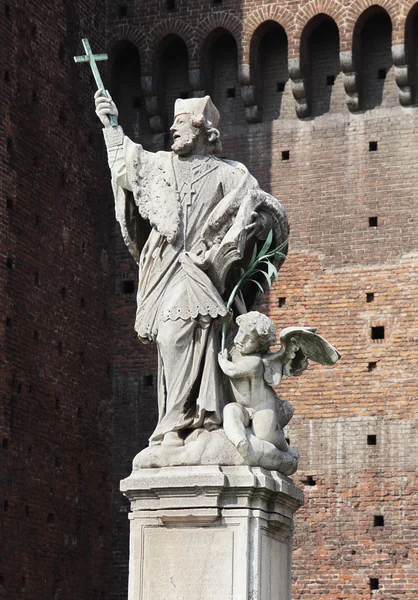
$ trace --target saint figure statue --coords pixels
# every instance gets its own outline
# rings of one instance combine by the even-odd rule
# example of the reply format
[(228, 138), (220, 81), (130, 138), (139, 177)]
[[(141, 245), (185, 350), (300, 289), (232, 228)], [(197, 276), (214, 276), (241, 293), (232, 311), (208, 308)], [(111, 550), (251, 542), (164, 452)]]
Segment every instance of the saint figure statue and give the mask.
[[(139, 266), (139, 280), (135, 328), (141, 341), (156, 341), (158, 350), (158, 398), (159, 416), (156, 428), (150, 439), (150, 445), (182, 446), (185, 438), (196, 430), (220, 428), (222, 421), (222, 411), (230, 392), (228, 382), (218, 365), (221, 324), (230, 317), (225, 304), (232, 288), (250, 260), (255, 244), (273, 232), (273, 246), (283, 245), (289, 235), (285, 211), (277, 200), (262, 190), (243, 164), (214, 156), (221, 148), (218, 124), (220, 116), (210, 97), (176, 100), (175, 117), (171, 130), (173, 137), (172, 152), (149, 152), (126, 136), (120, 126), (111, 126), (118, 113), (113, 101), (99, 90), (95, 97), (97, 114), (103, 124), (116, 206), (116, 215), (126, 244)], [(262, 292), (267, 286), (264, 278), (250, 284), (238, 295), (233, 309), (236, 315), (250, 310), (263, 296)], [(144, 219), (150, 223), (151, 230), (144, 228)]]

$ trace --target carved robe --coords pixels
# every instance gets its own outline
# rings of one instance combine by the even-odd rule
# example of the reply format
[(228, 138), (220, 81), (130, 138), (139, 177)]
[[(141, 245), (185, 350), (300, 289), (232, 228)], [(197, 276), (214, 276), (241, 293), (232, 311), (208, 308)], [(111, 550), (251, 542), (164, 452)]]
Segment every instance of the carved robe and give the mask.
[[(251, 222), (251, 212), (269, 204), (268, 195), (256, 196), (259, 191), (257, 182), (243, 165), (219, 159), (211, 155), (182, 158), (167, 152), (150, 153), (124, 136), (123, 145), (109, 149), (109, 163), (111, 168), (116, 202), (116, 213), (125, 242), (139, 265), (139, 282), (135, 328), (141, 341), (157, 341), (159, 365), (158, 388), (159, 422), (149, 442), (159, 443), (166, 432), (203, 427), (209, 429), (218, 427), (222, 421), (222, 411), (227, 392), (217, 362), (219, 343), (220, 324), (227, 313), (224, 300), (208, 274), (193, 262), (191, 256), (200, 248), (209, 249), (215, 244), (222, 244), (223, 239), (235, 229), (234, 237), (239, 237), (243, 252), (246, 242), (245, 225)], [(273, 209), (275, 230), (282, 228), (282, 240), (287, 232), (284, 214), (279, 203), (272, 198), (279, 208)], [(153, 229), (140, 253), (140, 217), (149, 220)]]

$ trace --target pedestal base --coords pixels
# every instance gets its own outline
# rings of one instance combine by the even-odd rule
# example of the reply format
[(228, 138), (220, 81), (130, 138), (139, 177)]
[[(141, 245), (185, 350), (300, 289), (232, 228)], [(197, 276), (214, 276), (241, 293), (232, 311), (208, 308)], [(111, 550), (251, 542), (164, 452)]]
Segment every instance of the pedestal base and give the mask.
[(121, 489), (131, 502), (131, 510), (129, 600), (291, 600), (291, 543), (294, 513), (303, 501), (303, 493), (285, 476), (256, 467), (237, 466), (231, 467), (193, 466), (138, 470), (121, 482)]

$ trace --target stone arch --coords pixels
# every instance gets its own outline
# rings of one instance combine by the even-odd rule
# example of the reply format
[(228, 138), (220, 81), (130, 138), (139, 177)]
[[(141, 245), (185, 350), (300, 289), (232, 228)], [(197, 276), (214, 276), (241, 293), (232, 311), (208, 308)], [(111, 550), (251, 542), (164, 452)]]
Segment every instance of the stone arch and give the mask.
[(382, 10), (387, 13), (392, 23), (392, 43), (398, 43), (396, 38), (402, 37), (401, 42), (403, 42), (403, 34), (404, 10), (401, 3), (395, 3), (391, 0), (356, 0), (348, 6), (346, 18), (347, 24), (347, 33), (352, 35), (346, 37), (349, 47), (343, 48), (347, 50), (352, 49), (355, 41), (356, 31), (361, 24), (370, 9), (377, 10)]
[(135, 140), (143, 139), (150, 131), (144, 96), (141, 81), (141, 60), (138, 48), (131, 40), (120, 40), (112, 46), (111, 83), (112, 94), (119, 111), (119, 122), (128, 136)]
[(306, 94), (311, 116), (317, 116), (326, 113), (330, 110), (332, 93), (334, 89), (334, 84), (340, 72), (339, 49), (339, 31), (338, 26), (334, 19), (325, 13), (319, 13), (312, 17), (305, 25), (300, 38), (300, 51), (301, 73), (306, 86)]
[(265, 22), (274, 22), (283, 28), (289, 41), (289, 36), (292, 32), (294, 20), (294, 14), (288, 9), (282, 6), (275, 4), (270, 4), (258, 8), (249, 15), (245, 20), (244, 28), (242, 37), (243, 43), (243, 52), (242, 59), (245, 64), (250, 64), (251, 58), (253, 41), (257, 31), (261, 32), (260, 26)]
[(211, 32), (205, 39), (205, 44), (202, 49), (202, 69), (204, 80), (204, 86), (206, 93), (210, 94), (220, 112), (223, 126), (236, 126), (244, 124), (244, 105), (241, 97), (238, 73), (239, 69), (239, 50), (235, 38), (230, 31), (223, 27), (219, 27)]
[(353, 63), (355, 70), (359, 75), (359, 81), (360, 105), (362, 109), (368, 110), (379, 106), (382, 102), (386, 76), (393, 64), (391, 48), (392, 42), (392, 23), (389, 13), (379, 4), (371, 4), (357, 19), (353, 32)]
[(197, 49), (197, 54), (200, 58), (201, 61), (203, 59), (208, 47), (213, 41), (213, 36), (215, 36), (217, 31), (224, 30), (231, 34), (235, 41), (237, 46), (238, 58), (238, 63), (241, 64), (242, 60), (242, 45), (243, 23), (239, 18), (225, 12), (215, 12), (202, 21), (195, 32)]
[(282, 103), (286, 85), (289, 79), (288, 66), (288, 38), (285, 30), (276, 20), (268, 20), (262, 22), (254, 32), (251, 40), (250, 49), (251, 80), (256, 88), (257, 103), (265, 120), (277, 119), (281, 113)]
[(294, 32), (295, 46), (300, 54), (302, 44), (305, 37), (312, 31), (310, 28), (315, 26), (315, 19), (319, 18), (323, 19), (327, 17), (336, 23), (340, 35), (344, 31), (346, 10), (343, 4), (338, 2), (330, 2), (327, 0), (311, 0), (304, 5), (303, 11), (298, 11), (295, 16)]
[(168, 134), (169, 128), (173, 121), (173, 112), (175, 100), (180, 97), (185, 98), (189, 97), (190, 88), (189, 79), (189, 54), (187, 45), (181, 37), (176, 34), (169, 33), (164, 38), (160, 40), (154, 56), (154, 79), (157, 90), (159, 113), (162, 118), (164, 126), (164, 131)]
[(153, 61), (158, 53), (161, 45), (166, 38), (171, 35), (175, 35), (182, 39), (188, 49), (189, 61), (195, 56), (196, 49), (194, 29), (187, 22), (177, 19), (169, 18), (160, 22), (148, 32), (147, 38), (151, 56)]
[(149, 53), (149, 49), (146, 36), (141, 29), (130, 25), (119, 25), (114, 27), (113, 27), (107, 38), (107, 49), (109, 57), (110, 67), (112, 63), (114, 49), (120, 41), (126, 41), (131, 43), (136, 46), (141, 60), (141, 69), (142, 73), (146, 73)]

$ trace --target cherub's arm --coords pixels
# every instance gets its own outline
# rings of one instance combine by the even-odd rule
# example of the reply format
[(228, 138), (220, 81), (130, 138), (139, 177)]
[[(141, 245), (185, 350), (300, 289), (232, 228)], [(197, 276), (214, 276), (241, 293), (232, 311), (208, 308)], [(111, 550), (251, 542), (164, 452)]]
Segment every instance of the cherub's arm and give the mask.
[[(276, 386), (280, 385), (283, 376), (288, 375), (287, 371), (288, 365), (292, 363), (296, 357), (299, 347), (294, 339), (290, 339), (279, 351), (265, 354), (262, 358), (264, 366), (264, 379), (267, 384), (271, 386)], [(306, 368), (307, 365), (303, 367)]]
[(282, 348), (280, 351), (273, 353), (268, 353), (262, 356), (262, 360), (264, 368), (264, 379), (266, 383), (270, 386), (276, 386), (280, 385), (283, 374), (283, 366), (282, 362), (284, 353)]
[(262, 361), (260, 357), (256, 355), (249, 355), (242, 358), (236, 363), (229, 361), (227, 357), (228, 355), (227, 350), (222, 351), (224, 352), (218, 354), (218, 363), (224, 374), (231, 378), (244, 378), (242, 377), (257, 375), (262, 370)]

